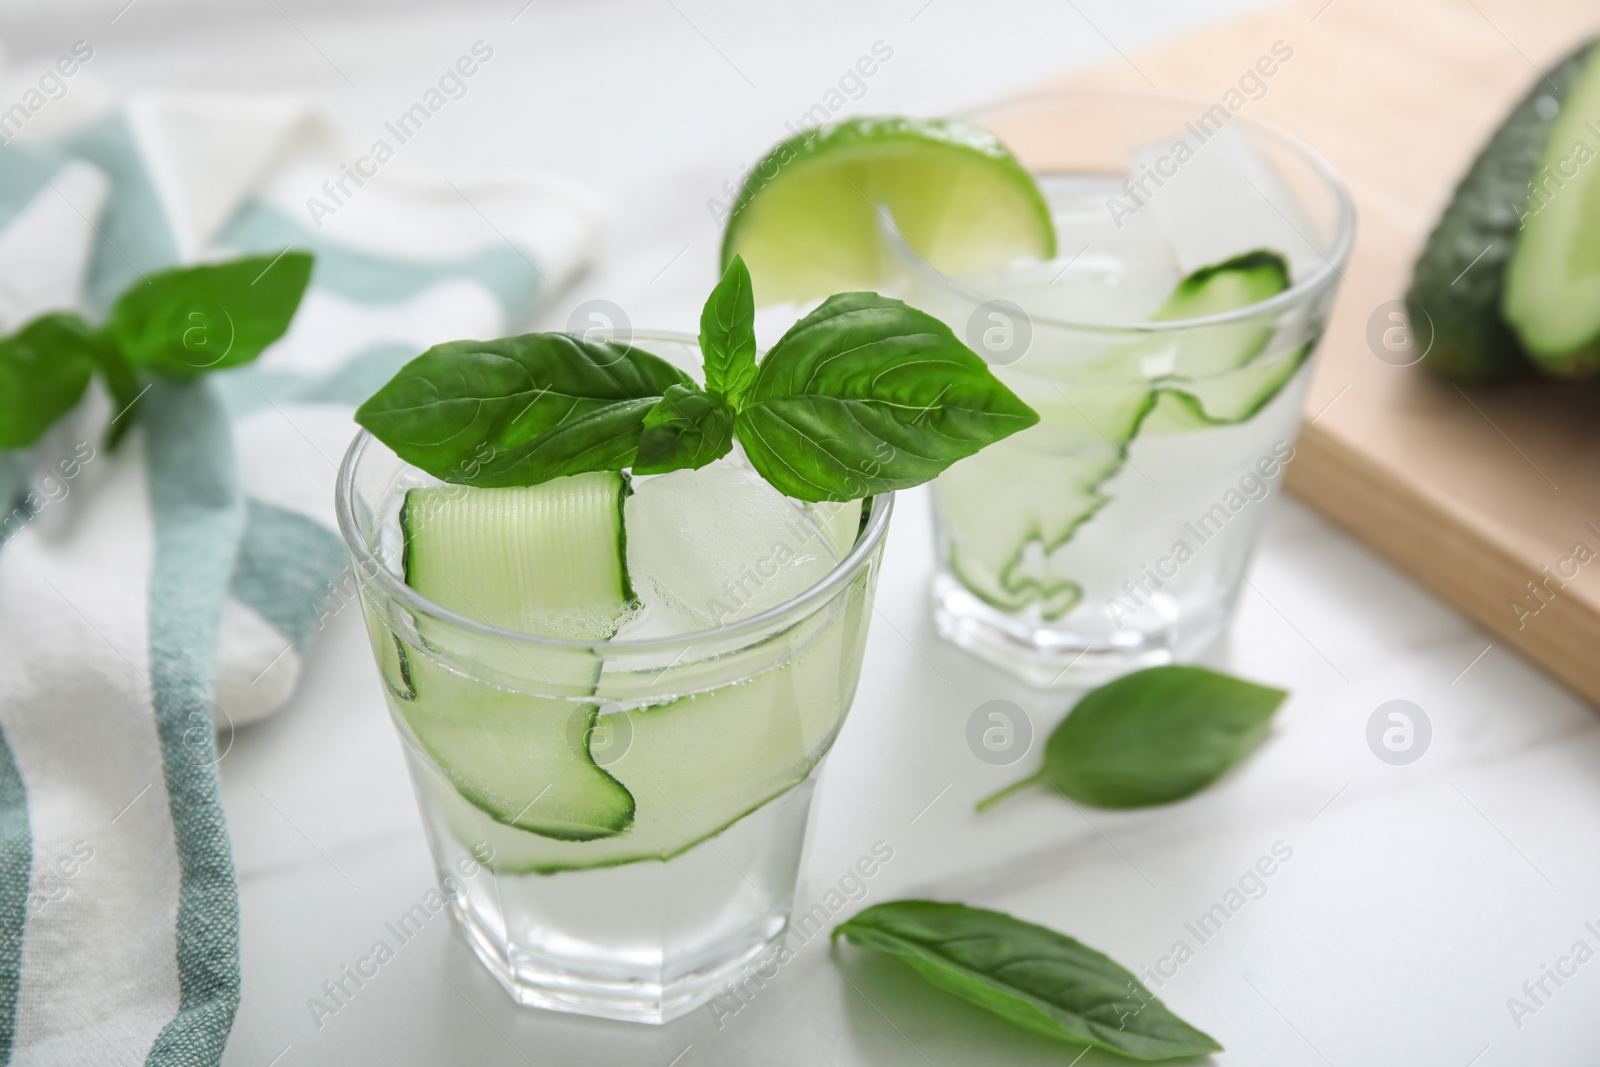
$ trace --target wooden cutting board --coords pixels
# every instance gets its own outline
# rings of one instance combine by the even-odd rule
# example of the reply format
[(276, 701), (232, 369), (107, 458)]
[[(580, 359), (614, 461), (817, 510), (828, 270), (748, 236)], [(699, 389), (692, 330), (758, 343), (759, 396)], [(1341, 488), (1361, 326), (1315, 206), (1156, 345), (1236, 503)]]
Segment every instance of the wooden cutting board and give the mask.
[(1600, 705), (1600, 386), (1547, 382), (1465, 391), (1379, 359), (1368, 342), (1369, 320), (1404, 293), (1416, 255), (1454, 186), (1489, 134), (1541, 71), (1600, 28), (1600, 9), (1590, 0), (1313, 0), (1272, 8), (1137, 52), (1063, 80), (1062, 86), (1150, 90), (1215, 103), (1279, 40), (1294, 50), (1268, 82), (1266, 94), (1239, 111), (1291, 131), (1325, 154), (1345, 178), (1358, 208), (1358, 237), (1322, 348), (1287, 486), (1290, 491), (1592, 701)]

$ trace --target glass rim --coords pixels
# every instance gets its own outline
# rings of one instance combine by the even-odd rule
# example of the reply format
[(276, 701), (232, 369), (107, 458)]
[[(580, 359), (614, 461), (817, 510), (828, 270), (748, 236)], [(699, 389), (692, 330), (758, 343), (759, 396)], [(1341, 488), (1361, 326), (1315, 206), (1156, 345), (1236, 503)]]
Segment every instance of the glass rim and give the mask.
[[(1343, 277), (1342, 266), (1348, 259), (1354, 241), (1356, 221), (1353, 199), (1338, 172), (1322, 154), (1299, 138), (1270, 123), (1230, 111), (1229, 126), (1237, 122), (1289, 149), (1306, 163), (1334, 196), (1336, 208), (1335, 231), (1331, 252), (1317, 251), (1322, 263), (1302, 279), (1294, 281), (1289, 288), (1265, 300), (1211, 316), (1136, 323), (1093, 323), (1029, 314), (1030, 320), (1052, 327), (1089, 333), (1154, 335), (1226, 324), (1277, 312), (1295, 304), (1327, 283), (1331, 274)], [(955, 115), (961, 121), (982, 125), (985, 117), (1030, 105), (1085, 103), (1139, 104), (1194, 108), (1199, 113), (1208, 113), (1209, 106), (1193, 99), (1161, 93), (1126, 90), (1063, 89), (1034, 92), (1005, 97)], [(980, 304), (994, 297), (940, 274), (942, 285)], [(916, 260), (929, 269), (935, 269), (912, 250)]]
[[(893, 509), (893, 490), (862, 499), (869, 509), (865, 525), (852, 548), (821, 580), (780, 604), (723, 627), (661, 637), (629, 640), (584, 640), (533, 634), (494, 626), (447, 609), (409, 587), (380, 560), (360, 532), (354, 506), (356, 469), (376, 438), (362, 427), (347, 449), (339, 467), (335, 493), (335, 509), (341, 536), (354, 562), (357, 581), (372, 583), (413, 611), (460, 628), (494, 638), (559, 649), (623, 655), (735, 639), (747, 633), (763, 639), (771, 634), (771, 626), (790, 615), (804, 616), (855, 578), (883, 543)], [(642, 339), (699, 345), (696, 337), (671, 331), (633, 332), (626, 344)]]

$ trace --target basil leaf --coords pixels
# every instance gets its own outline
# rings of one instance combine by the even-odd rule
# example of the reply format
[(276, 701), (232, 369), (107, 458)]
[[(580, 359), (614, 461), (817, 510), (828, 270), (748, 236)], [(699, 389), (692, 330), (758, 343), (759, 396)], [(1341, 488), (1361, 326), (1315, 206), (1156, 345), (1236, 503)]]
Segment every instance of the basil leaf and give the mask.
[(1037, 414), (994, 377), (984, 361), (959, 341), (944, 323), (899, 301), (868, 293), (836, 294), (792, 327), (765, 356), (736, 416), (735, 431), (755, 469), (784, 494), (806, 501), (849, 500), (927, 482), (954, 462), (1039, 421)]
[(95, 366), (91, 353), (95, 345), (88, 327), (78, 315), (70, 313), (48, 313), (31, 321), (15, 334), (0, 340), (0, 449), (16, 449), (32, 445), (60, 417), (77, 405), (83, 396)]
[(833, 939), (844, 936), (852, 945), (899, 956), (929, 982), (1033, 1032), (1067, 1042), (1093, 1045), (1137, 1060), (1160, 1060), (1221, 1051), (1219, 1043), (1175, 1015), (1129, 972), (1104, 955), (1061, 933), (994, 911), (926, 900), (903, 900), (871, 906), (834, 929)]
[(90, 354), (112, 399), (114, 408), (111, 420), (104, 430), (103, 443), (108, 450), (114, 450), (137, 420), (139, 400), (142, 392), (134, 369), (122, 352), (103, 331), (93, 335)]
[(636, 458), (632, 464), (633, 472), (640, 474), (664, 473), (680, 469), (698, 469), (727, 454), (732, 448), (733, 411), (727, 404), (692, 385), (673, 384), (646, 416)]
[(726, 400), (735, 410), (740, 406), (743, 396), (756, 376), (753, 290), (748, 270), (741, 256), (736, 255), (705, 303), (701, 317), (700, 340), (707, 391)]
[(303, 252), (288, 252), (278, 256), (251, 256), (220, 263), (178, 268), (155, 273), (124, 291), (112, 308), (105, 328), (130, 363), (174, 379), (189, 380), (204, 372), (248, 363), (286, 332), (298, 308), (311, 274), (313, 256)]
[(1271, 717), (1288, 693), (1198, 667), (1166, 666), (1137, 671), (1086, 694), (1051, 734), (1045, 746), (1043, 770), (1011, 786), (978, 803), (980, 812), (1025, 786), (1044, 781), (1069, 798), (1096, 807), (1122, 809), (1171, 803), (1197, 793), (1219, 778), (1265, 739)]
[(486, 341), (457, 341), (435, 346), (411, 361), (356, 411), (356, 421), (408, 462), (443, 480), (482, 487), (528, 486), (560, 476), (598, 470), (620, 470), (633, 463), (647, 416), (671, 386), (692, 384), (687, 376), (667, 362), (634, 347), (548, 332)]

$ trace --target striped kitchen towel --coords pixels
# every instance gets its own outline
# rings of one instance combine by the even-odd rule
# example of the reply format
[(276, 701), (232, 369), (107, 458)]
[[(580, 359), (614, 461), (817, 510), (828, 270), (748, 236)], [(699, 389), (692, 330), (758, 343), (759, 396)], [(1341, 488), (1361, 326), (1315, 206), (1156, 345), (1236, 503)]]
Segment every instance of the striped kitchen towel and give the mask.
[(94, 320), (122, 290), (156, 268), (247, 252), (274, 254), (291, 247), (316, 253), (312, 282), (290, 332), (252, 364), (181, 385), (157, 380), (142, 396), (137, 425), (114, 452), (103, 447), (102, 430), (118, 414), (97, 383), (80, 407), (27, 453), (0, 453), (0, 1064), (212, 1065), (219, 1061), (239, 998), (237, 890), (218, 786), (216, 735), (277, 708), (293, 693), (304, 653), (330, 611), (352, 595), (331, 508), (335, 468), (354, 431), (351, 410), (409, 357), (443, 339), (502, 336), (524, 325), (537, 301), (586, 264), (598, 242), (600, 215), (588, 197), (547, 176), (427, 177), (349, 149), (313, 107), (281, 99), (140, 97), (51, 138), (0, 144), (0, 332), (47, 308), (77, 308)]

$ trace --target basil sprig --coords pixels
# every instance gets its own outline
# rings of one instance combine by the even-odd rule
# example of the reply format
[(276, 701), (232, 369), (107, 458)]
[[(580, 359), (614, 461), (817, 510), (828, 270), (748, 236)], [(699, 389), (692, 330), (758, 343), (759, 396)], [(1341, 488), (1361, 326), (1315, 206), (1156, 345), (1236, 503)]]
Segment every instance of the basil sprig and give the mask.
[(1214, 782), (1264, 740), (1271, 718), (1288, 693), (1201, 668), (1190, 666), (1162, 666), (1132, 673), (1086, 694), (1048, 737), (1041, 770), (977, 803), (980, 812), (1012, 794), (1037, 783), (1047, 783), (1066, 797), (1095, 807), (1122, 809), (1164, 804), (1186, 798)]
[(742, 257), (736, 256), (706, 302), (702, 311), (700, 337), (707, 391), (724, 400), (730, 407), (737, 408), (757, 372), (753, 290), (750, 276)]
[(728, 453), (737, 439), (757, 472), (786, 495), (806, 501), (843, 501), (927, 482), (950, 464), (1038, 421), (1038, 415), (993, 376), (985, 363), (936, 318), (874, 293), (836, 294), (790, 329), (757, 364), (751, 280), (742, 259), (736, 256), (704, 306), (700, 332), (705, 386), (642, 349), (563, 334), (532, 334), (488, 342), (461, 341), (433, 347), (411, 362), (357, 410), (356, 420), (405, 460), (443, 480), (477, 486), (525, 486), (584, 471), (632, 469), (642, 474), (701, 467)]
[(669, 386), (660, 402), (646, 414), (637, 457), (632, 467), (639, 474), (663, 473), (678, 469), (698, 469), (731, 451), (734, 428), (734, 411), (725, 401), (688, 383)]
[(1065, 1042), (1093, 1045), (1136, 1060), (1159, 1060), (1201, 1055), (1222, 1050), (1214, 1039), (1180, 1019), (1129, 972), (1104, 955), (1064, 934), (994, 911), (925, 900), (901, 900), (871, 906), (835, 928), (833, 934), (860, 948), (888, 953), (902, 959), (929, 982), (1033, 1032)]
[(485, 487), (531, 485), (556, 477), (589, 471), (621, 469), (633, 463), (646, 417), (672, 386), (691, 384), (687, 375), (662, 359), (631, 346), (547, 332), (487, 341), (456, 341), (434, 346), (407, 364), (356, 411), (356, 420), (406, 461), (445, 480)]
[(311, 275), (312, 256), (299, 251), (275, 256), (251, 256), (220, 263), (171, 269), (148, 275), (121, 294), (101, 327), (92, 327), (77, 313), (58, 311), (36, 317), (11, 336), (0, 339), (0, 450), (25, 448), (37, 441), (49, 427), (79, 403), (93, 375), (100, 374), (119, 412), (107, 430), (108, 444), (114, 445), (131, 426), (142, 381), (150, 375), (181, 381), (251, 361), (288, 330)]

